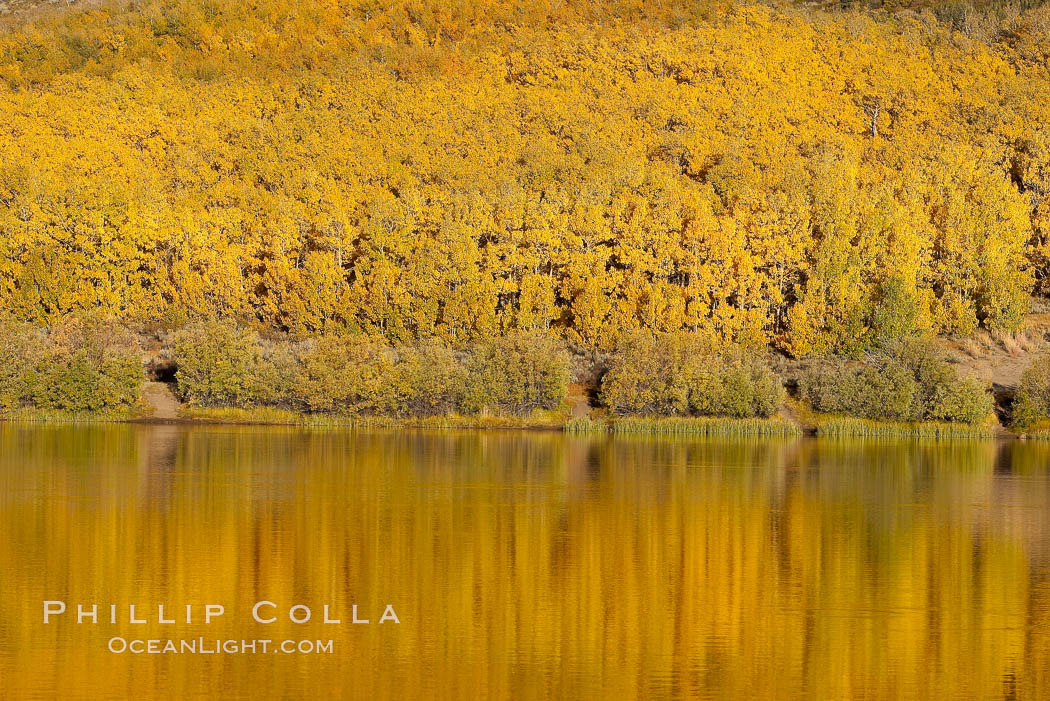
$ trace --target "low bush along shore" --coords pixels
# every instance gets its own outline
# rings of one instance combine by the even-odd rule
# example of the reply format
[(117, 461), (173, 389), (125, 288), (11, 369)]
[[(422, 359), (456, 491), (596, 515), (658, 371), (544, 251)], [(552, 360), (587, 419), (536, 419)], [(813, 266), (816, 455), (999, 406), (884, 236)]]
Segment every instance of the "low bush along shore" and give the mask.
[[(829, 359), (812, 364), (797, 378), (798, 396), (786, 411), (784, 383), (763, 351), (720, 346), (701, 334), (625, 334), (615, 350), (598, 361), (598, 409), (579, 415), (565, 403), (574, 359), (554, 334), (523, 330), (456, 349), (436, 339), (403, 346), (365, 335), (326, 336), (304, 339), (270, 338), (228, 321), (203, 321), (168, 334), (153, 355), (167, 356), (175, 369), (173, 386), (185, 417), (209, 420), (273, 423), (361, 423), (390, 426), (408, 422), (434, 426), (560, 426), (569, 431), (676, 435), (765, 436), (797, 435), (806, 424), (825, 436), (987, 436), (993, 423), (993, 401), (987, 387), (961, 375), (927, 342), (916, 340), (889, 343), (862, 359)], [(7, 418), (130, 418), (150, 415), (141, 398), (146, 375), (141, 337), (111, 321), (79, 315), (45, 329), (8, 318), (0, 319), (0, 414)], [(1025, 372), (1013, 405), (1011, 428), (1019, 432), (1050, 435), (1050, 360), (1043, 355)]]
[(1035, 359), (1023, 373), (1012, 405), (1012, 429), (1018, 432), (1024, 433), (1036, 438), (1050, 439), (1050, 355), (1042, 354)]

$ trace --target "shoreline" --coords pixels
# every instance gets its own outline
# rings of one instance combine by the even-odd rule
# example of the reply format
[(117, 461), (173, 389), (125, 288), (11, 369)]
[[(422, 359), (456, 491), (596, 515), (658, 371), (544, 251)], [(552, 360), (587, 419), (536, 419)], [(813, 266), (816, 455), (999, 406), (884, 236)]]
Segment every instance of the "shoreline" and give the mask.
[(180, 402), (167, 384), (147, 381), (136, 406), (110, 411), (76, 413), (30, 408), (0, 414), (0, 422), (55, 424), (93, 424), (116, 423), (146, 425), (214, 426), (283, 426), (307, 428), (337, 428), (407, 430), (461, 430), (548, 431), (575, 435), (642, 436), (689, 438), (796, 438), (807, 437), (843, 440), (932, 440), (936, 441), (1049, 440), (1050, 430), (1027, 434), (1014, 433), (991, 415), (981, 424), (872, 420), (847, 415), (821, 414), (799, 399), (789, 396), (769, 418), (741, 418), (702, 416), (664, 416), (642, 415), (608, 416), (603, 410), (593, 407), (579, 387), (564, 397), (557, 409), (537, 409), (526, 415), (487, 413), (472, 415), (453, 414), (427, 417), (407, 417), (306, 412), (273, 407), (202, 407)]
[(285, 410), (259, 409), (180, 409), (179, 415), (159, 417), (151, 415), (119, 414), (66, 414), (50, 411), (23, 410), (13, 414), (0, 413), (0, 423), (49, 424), (117, 424), (195, 426), (282, 426), (306, 428), (348, 428), (365, 429), (550, 431), (575, 435), (640, 436), (691, 438), (799, 438), (964, 441), (1049, 440), (1050, 432), (1023, 434), (1010, 431), (997, 422), (995, 426), (975, 426), (929, 422), (910, 422), (876, 421), (846, 416), (806, 416), (806, 421), (800, 420), (789, 407), (784, 407), (778, 415), (764, 419), (741, 419), (697, 416), (679, 417), (626, 416), (612, 419), (564, 416), (542, 416), (520, 417), (505, 416), (408, 418), (315, 415)]

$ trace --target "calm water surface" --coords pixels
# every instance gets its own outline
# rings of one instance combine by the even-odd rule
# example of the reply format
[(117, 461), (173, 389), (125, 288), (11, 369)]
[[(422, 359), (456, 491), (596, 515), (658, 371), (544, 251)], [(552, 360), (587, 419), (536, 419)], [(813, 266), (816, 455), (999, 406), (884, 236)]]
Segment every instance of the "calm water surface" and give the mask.
[[(550, 433), (381, 433), (264, 428), (149, 426), (0, 426), (0, 698), (132, 698), (591, 699), (720, 698), (1050, 699), (1050, 446), (1021, 443), (934, 444), (795, 441), (709, 441), (577, 438)], [(332, 640), (331, 654), (113, 654), (106, 647), (114, 636), (130, 639)], [(42, 625), (44, 599), (100, 605), (100, 623), (76, 625), (73, 611)], [(192, 624), (159, 625), (155, 605), (197, 607)], [(250, 608), (260, 599), (277, 603), (278, 623), (254, 623)], [(309, 605), (313, 618), (301, 626), (287, 620), (289, 606)], [(204, 603), (224, 604), (227, 613), (205, 626), (201, 621)], [(401, 623), (376, 624), (386, 604), (392, 604)], [(129, 603), (149, 615), (146, 625), (127, 622)], [(350, 624), (353, 604), (370, 625)], [(111, 602), (121, 608), (116, 625), (107, 622)], [(321, 622), (325, 603), (340, 625)]]

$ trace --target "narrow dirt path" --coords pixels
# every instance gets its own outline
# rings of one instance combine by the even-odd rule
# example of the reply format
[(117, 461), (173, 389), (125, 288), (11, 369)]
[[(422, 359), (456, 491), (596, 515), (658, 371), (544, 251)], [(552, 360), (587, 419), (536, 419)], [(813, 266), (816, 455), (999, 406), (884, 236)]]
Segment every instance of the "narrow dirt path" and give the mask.
[(152, 419), (159, 420), (173, 420), (177, 418), (179, 403), (167, 383), (153, 381), (146, 383), (143, 389), (143, 397), (153, 409)]
[(585, 386), (580, 384), (570, 384), (569, 390), (566, 400), (571, 406), (571, 416), (574, 418), (585, 418), (589, 416), (591, 412), (591, 408)]
[(796, 426), (803, 434), (816, 434), (816, 426), (810, 425), (803, 423), (789, 403), (785, 402), (779, 408), (779, 412), (783, 418)]

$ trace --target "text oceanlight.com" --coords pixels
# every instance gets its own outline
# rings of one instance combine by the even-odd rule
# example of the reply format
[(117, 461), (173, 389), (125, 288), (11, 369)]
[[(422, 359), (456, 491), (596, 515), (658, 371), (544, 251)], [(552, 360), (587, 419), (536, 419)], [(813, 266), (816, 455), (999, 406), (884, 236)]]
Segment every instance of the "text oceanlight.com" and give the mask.
[(333, 654), (335, 643), (331, 640), (286, 640), (276, 641), (268, 639), (238, 640), (207, 639), (202, 637), (185, 639), (126, 639), (122, 637), (113, 637), (107, 643), (108, 650), (113, 653), (150, 654), (266, 654), (274, 653), (287, 654)]

